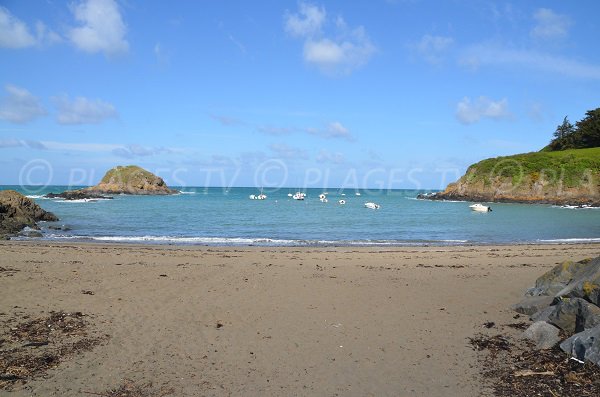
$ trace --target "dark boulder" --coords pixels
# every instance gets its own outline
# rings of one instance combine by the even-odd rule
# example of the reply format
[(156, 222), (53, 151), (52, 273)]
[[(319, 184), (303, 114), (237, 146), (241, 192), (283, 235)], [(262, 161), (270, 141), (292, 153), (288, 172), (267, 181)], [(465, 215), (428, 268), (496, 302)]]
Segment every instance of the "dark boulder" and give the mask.
[(600, 366), (600, 325), (576, 334), (567, 339), (560, 344), (560, 348), (567, 353), (581, 361), (589, 361)]
[(15, 235), (26, 227), (34, 229), (39, 229), (37, 221), (58, 221), (58, 218), (53, 214), (44, 210), (31, 199), (13, 190), (0, 191), (0, 234), (4, 239), (8, 236)]
[(595, 327), (596, 325), (600, 324), (600, 307), (590, 303), (585, 300), (578, 298), (562, 298), (553, 306), (550, 306), (554, 309), (549, 313), (547, 321), (548, 322), (571, 334)]
[(107, 196), (97, 193), (92, 192), (88, 192), (81, 190), (72, 190), (56, 194), (57, 193), (47, 193), (44, 197), (52, 199), (56, 199), (57, 198), (67, 200), (83, 200), (104, 199), (111, 199), (114, 197)]

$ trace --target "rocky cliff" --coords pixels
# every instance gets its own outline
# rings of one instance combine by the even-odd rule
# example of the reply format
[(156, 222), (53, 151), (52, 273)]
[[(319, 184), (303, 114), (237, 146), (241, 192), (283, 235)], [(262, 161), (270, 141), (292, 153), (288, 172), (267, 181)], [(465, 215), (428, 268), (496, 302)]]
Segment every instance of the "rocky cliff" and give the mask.
[(418, 197), (435, 200), (450, 200), (496, 202), (540, 203), (563, 205), (583, 205), (600, 206), (600, 148), (592, 148), (554, 152), (539, 152), (487, 159), (470, 166), (465, 174), (457, 182), (449, 184), (443, 192)]
[(57, 221), (58, 219), (55, 215), (42, 209), (32, 200), (13, 190), (0, 191), (0, 238), (5, 238), (18, 233), (27, 226), (38, 230), (37, 221)]

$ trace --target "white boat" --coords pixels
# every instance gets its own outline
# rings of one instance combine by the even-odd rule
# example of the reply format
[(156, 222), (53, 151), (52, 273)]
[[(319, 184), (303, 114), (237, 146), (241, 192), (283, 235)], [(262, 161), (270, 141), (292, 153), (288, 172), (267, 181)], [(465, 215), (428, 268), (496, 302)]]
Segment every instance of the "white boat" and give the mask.
[(262, 192), (260, 195), (256, 196), (256, 199), (259, 200), (264, 200), (268, 197), (264, 194)]
[(491, 207), (482, 205), (483, 204), (477, 203), (469, 206), (470, 209), (471, 207), (471, 210), (479, 212), (490, 212), (492, 211)]
[(319, 195), (319, 199), (322, 200), (326, 199), (327, 198), (325, 194), (323, 193)]
[(288, 193), (287, 196), (289, 197), (293, 197), (293, 194), (292, 193)]
[(250, 196), (249, 194), (249, 198), (250, 200), (254, 200), (256, 199), (256, 195), (252, 194)]
[(355, 195), (357, 196), (361, 196), (361, 193), (360, 192), (356, 192)]
[(295, 200), (304, 200), (306, 195), (306, 194), (301, 192), (297, 192), (291, 197)]
[(367, 208), (377, 210), (375, 209), (380, 209), (380, 205), (377, 204), (372, 202), (368, 202), (363, 205)]
[(346, 201), (342, 199), (337, 202), (341, 205), (345, 205), (346, 203)]

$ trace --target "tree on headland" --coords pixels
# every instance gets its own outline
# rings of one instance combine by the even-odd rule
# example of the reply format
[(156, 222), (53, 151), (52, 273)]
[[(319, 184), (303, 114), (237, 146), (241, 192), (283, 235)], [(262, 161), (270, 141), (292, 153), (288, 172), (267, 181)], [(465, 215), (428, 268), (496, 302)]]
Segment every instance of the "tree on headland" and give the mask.
[(555, 151), (560, 150), (600, 147), (600, 108), (586, 112), (586, 117), (580, 121), (576, 122), (576, 126), (572, 126), (567, 117), (564, 118), (562, 123), (558, 125), (556, 130), (553, 134), (554, 138), (545, 150)]
[(577, 133), (582, 136), (580, 138), (584, 147), (600, 147), (600, 108), (597, 109), (586, 112), (586, 116), (583, 120), (576, 122), (577, 128)]
[(554, 137), (553, 141), (550, 144), (550, 148), (553, 150), (559, 150), (566, 149), (570, 142), (575, 129), (574, 125), (570, 123), (567, 116), (565, 116), (562, 123), (557, 128), (553, 135)]

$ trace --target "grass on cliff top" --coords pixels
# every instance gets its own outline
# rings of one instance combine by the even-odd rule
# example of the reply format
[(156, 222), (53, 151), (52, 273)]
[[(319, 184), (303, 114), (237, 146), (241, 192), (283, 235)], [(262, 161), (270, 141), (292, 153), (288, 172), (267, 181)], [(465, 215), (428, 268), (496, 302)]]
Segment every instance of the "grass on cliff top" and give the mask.
[(490, 183), (492, 179), (499, 177), (512, 178), (513, 184), (517, 184), (527, 178), (532, 182), (543, 179), (553, 184), (562, 181), (566, 187), (576, 187), (589, 182), (590, 173), (596, 178), (600, 178), (600, 147), (595, 148), (579, 149), (549, 152), (535, 152), (503, 157), (492, 158), (483, 160), (469, 167), (466, 175), (467, 181), (472, 182), (483, 179), (486, 184)]
[(100, 183), (108, 183), (112, 177), (115, 180), (126, 184), (136, 180), (144, 178), (147, 179), (152, 180), (157, 177), (150, 172), (138, 166), (132, 165), (127, 166), (118, 166), (113, 168), (108, 171), (102, 179)]

